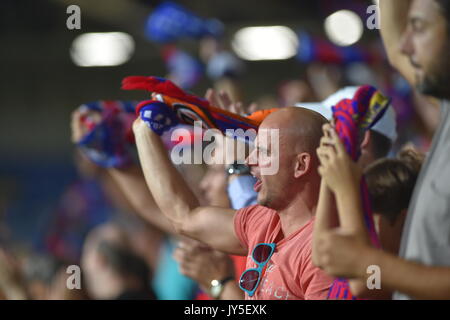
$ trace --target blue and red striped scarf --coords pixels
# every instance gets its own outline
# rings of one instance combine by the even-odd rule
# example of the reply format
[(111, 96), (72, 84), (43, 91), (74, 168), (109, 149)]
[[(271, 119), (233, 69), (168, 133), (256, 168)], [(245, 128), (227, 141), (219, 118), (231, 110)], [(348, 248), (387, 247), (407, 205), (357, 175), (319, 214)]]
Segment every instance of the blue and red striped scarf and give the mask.
[(93, 117), (88, 114), (82, 116), (81, 120), (84, 125), (88, 129), (88, 133), (78, 142), (78, 146), (89, 159), (98, 165), (105, 168), (120, 168), (128, 166), (133, 162), (131, 149), (134, 143), (134, 136), (132, 130), (132, 124), (135, 119), (135, 108), (137, 103), (133, 102), (105, 100), (87, 103), (82, 105), (79, 109), (83, 111), (94, 111), (100, 114), (100, 122), (95, 121)]

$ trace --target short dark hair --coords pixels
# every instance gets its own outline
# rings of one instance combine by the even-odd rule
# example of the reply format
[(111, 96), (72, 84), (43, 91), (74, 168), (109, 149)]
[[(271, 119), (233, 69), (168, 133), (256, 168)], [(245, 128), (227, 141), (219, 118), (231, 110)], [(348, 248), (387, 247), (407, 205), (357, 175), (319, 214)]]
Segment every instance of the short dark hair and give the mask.
[(373, 211), (380, 214), (388, 219), (391, 223), (395, 223), (401, 211), (408, 208), (417, 179), (419, 173), (424, 159), (424, 155), (410, 148), (401, 150), (397, 158), (393, 159), (386, 158), (377, 160), (366, 168), (365, 175)]
[(147, 286), (149, 282), (151, 277), (149, 268), (147, 264), (144, 259), (136, 254), (130, 250), (117, 244), (106, 241), (100, 242), (98, 247), (99, 253), (103, 256), (107, 263), (114, 271), (123, 276), (130, 276), (138, 278), (142, 283)]

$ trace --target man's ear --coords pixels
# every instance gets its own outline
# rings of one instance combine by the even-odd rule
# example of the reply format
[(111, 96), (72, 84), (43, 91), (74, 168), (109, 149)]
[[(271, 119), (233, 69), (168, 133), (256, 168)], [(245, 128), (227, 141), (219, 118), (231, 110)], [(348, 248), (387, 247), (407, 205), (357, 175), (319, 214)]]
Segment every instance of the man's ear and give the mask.
[(310, 171), (312, 164), (312, 159), (311, 154), (305, 152), (297, 155), (295, 167), (294, 177), (296, 178), (300, 178), (302, 176), (306, 174)]
[(364, 135), (363, 139), (360, 146), (362, 150), (367, 148), (369, 144), (371, 138), (371, 134), (370, 130), (367, 130)]

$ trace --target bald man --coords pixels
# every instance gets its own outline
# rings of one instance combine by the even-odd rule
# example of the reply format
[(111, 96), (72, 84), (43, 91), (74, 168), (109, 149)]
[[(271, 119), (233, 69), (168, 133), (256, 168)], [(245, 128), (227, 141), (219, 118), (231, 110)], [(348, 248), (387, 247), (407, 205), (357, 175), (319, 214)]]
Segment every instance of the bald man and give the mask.
[[(256, 147), (247, 160), (253, 174), (258, 180), (254, 187), (258, 193), (258, 205), (248, 207), (237, 211), (230, 209), (214, 207), (200, 207), (199, 202), (194, 194), (170, 161), (159, 136), (152, 131), (140, 117), (135, 121), (133, 128), (140, 160), (147, 184), (159, 208), (173, 224), (178, 233), (199, 240), (216, 249), (230, 254), (247, 256), (247, 271), (242, 275), (240, 284), (248, 299), (325, 299), (332, 282), (331, 278), (311, 263), (311, 244), (314, 218), (319, 192), (320, 178), (317, 171), (318, 163), (315, 153), (322, 135), (321, 126), (328, 121), (316, 112), (301, 108), (284, 108), (269, 115), (260, 126), (259, 133), (264, 129), (278, 129), (279, 140), (262, 139), (260, 133), (255, 141)], [(267, 167), (279, 167), (277, 171), (267, 175)], [(262, 159), (259, 151), (263, 151), (269, 156)], [(278, 160), (278, 166), (272, 165)]]

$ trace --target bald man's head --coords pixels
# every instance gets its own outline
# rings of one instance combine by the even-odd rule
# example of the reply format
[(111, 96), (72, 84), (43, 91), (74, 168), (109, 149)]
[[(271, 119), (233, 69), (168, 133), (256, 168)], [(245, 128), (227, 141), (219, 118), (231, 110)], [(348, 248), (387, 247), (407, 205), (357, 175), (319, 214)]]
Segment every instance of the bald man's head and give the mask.
[(328, 122), (327, 119), (317, 112), (308, 109), (297, 107), (286, 107), (288, 108), (283, 108), (269, 115), (263, 122), (260, 127), (260, 129), (280, 129), (280, 142), (289, 145), (289, 148), (296, 152), (300, 152), (304, 151), (314, 153), (318, 147), (322, 136), (322, 126)]
[[(280, 211), (294, 197), (298, 196), (305, 186), (309, 184), (319, 185), (320, 178), (317, 172), (318, 162), (316, 151), (319, 145), (322, 134), (322, 127), (327, 121), (323, 116), (316, 112), (307, 109), (295, 107), (287, 107), (268, 115), (260, 126), (256, 143), (257, 147), (248, 158), (248, 162), (251, 167), (253, 173), (259, 180), (254, 189), (259, 192), (258, 203)], [(278, 139), (264, 139), (260, 136), (265, 132), (269, 132), (269, 135), (275, 135), (270, 131), (278, 133)], [(267, 174), (266, 168), (273, 168), (276, 161), (278, 170), (273, 174)], [(267, 157), (261, 156), (261, 153), (267, 153)]]

